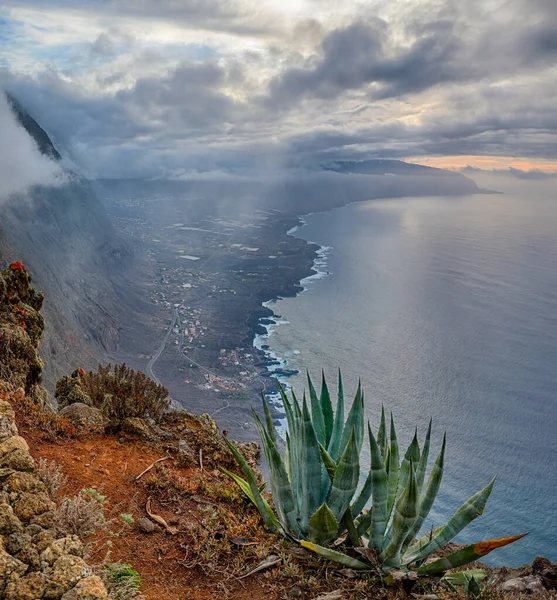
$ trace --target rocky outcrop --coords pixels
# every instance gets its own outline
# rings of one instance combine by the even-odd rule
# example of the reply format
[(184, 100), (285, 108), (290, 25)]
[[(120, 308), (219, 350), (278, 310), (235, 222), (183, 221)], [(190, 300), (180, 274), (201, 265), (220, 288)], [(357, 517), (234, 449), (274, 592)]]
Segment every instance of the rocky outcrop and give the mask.
[[(43, 364), (38, 355), (38, 347), (45, 328), (44, 320), (40, 312), (44, 299), (43, 294), (35, 290), (31, 285), (31, 281), (25, 267), (17, 261), (0, 273), (0, 376), (3, 388), (12, 390), (22, 387), (26, 393), (45, 408), (48, 404), (46, 393), (41, 385)], [(0, 436), (3, 427), (0, 423)]]
[(0, 600), (108, 600), (108, 593), (100, 578), (94, 575), (92, 569), (83, 558), (83, 545), (76, 536), (67, 535), (57, 527), (52, 517), (55, 504), (48, 495), (46, 487), (35, 472), (35, 464), (25, 440), (19, 436), (13, 411), (8, 401), (0, 400), (0, 484)]

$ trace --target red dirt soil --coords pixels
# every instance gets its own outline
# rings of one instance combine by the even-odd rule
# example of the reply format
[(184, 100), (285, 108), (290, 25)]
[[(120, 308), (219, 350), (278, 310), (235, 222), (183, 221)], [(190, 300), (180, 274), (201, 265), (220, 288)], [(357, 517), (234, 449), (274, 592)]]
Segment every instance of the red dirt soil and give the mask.
[[(114, 519), (112, 531), (118, 531), (119, 535), (111, 538), (113, 545), (109, 559), (131, 564), (140, 574), (143, 580), (142, 592), (147, 600), (210, 600), (214, 599), (249, 600), (269, 599), (274, 595), (263, 589), (261, 577), (256, 575), (247, 579), (227, 581), (226, 590), (211, 581), (195, 568), (188, 568), (184, 563), (187, 557), (187, 548), (181, 542), (180, 532), (174, 536), (157, 526), (153, 534), (142, 534), (136, 528), (124, 525), (118, 516), (123, 513), (132, 513), (135, 517), (146, 516), (145, 507), (148, 495), (141, 482), (136, 483), (135, 478), (156, 460), (164, 456), (164, 452), (140, 441), (132, 440), (119, 441), (119, 437), (101, 434), (80, 438), (52, 442), (45, 440), (42, 434), (20, 426), (20, 433), (28, 442), (32, 453), (36, 458), (41, 457), (61, 465), (68, 478), (68, 483), (62, 493), (66, 496), (73, 496), (84, 488), (94, 487), (107, 497), (105, 514)], [(153, 500), (151, 510), (160, 515), (167, 521), (175, 515)], [(183, 477), (191, 476), (197, 469), (175, 469)], [(92, 557), (92, 562), (101, 561), (106, 551), (106, 547)], [(192, 510), (197, 505), (192, 500)]]

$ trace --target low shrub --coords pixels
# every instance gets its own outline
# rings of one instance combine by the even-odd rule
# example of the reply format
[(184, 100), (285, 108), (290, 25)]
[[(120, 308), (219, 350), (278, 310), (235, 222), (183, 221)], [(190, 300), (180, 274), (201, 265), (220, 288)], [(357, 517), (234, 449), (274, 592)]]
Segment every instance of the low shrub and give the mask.
[(57, 382), (55, 396), (60, 407), (77, 402), (82, 402), (101, 410), (112, 427), (118, 427), (125, 418), (151, 418), (158, 423), (171, 404), (167, 389), (151, 380), (142, 372), (136, 371), (125, 364), (115, 365), (108, 364), (104, 366), (99, 365), (97, 372), (91, 371), (87, 372), (82, 369), (75, 370), (70, 377), (64, 377)]
[(104, 512), (104, 505), (106, 498), (93, 489), (82, 489), (81, 492), (72, 498), (65, 498), (61, 504), (56, 508), (55, 513), (59, 528), (66, 533), (77, 535), (80, 539), (85, 539), (100, 529), (104, 528), (107, 524)]
[(115, 600), (130, 600), (139, 597), (140, 593), (141, 579), (140, 575), (131, 565), (118, 562), (113, 563), (108, 563), (104, 565), (100, 574), (106, 587), (110, 597)]
[(59, 490), (63, 489), (67, 483), (67, 478), (63, 472), (63, 468), (53, 460), (49, 462), (44, 458), (39, 458), (36, 471), (37, 475), (45, 485), (51, 498), (55, 496)]

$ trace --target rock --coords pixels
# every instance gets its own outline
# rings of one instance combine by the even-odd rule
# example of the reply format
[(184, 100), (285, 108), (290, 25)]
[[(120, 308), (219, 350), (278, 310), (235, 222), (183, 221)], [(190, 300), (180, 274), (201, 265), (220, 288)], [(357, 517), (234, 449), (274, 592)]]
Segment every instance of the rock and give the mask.
[(37, 572), (33, 572), (24, 576), (12, 585), (10, 590), (5, 595), (5, 600), (36, 600), (43, 597), (46, 588), (47, 578), (45, 574)]
[(15, 503), (14, 506), (14, 513), (22, 522), (27, 522), (34, 517), (42, 514), (55, 508), (55, 504), (50, 499), (46, 492), (36, 493), (23, 492)]
[(106, 589), (100, 577), (96, 576), (91, 576), (85, 578), (78, 582), (74, 588), (63, 595), (61, 600), (107, 600), (109, 597)]
[(75, 427), (83, 431), (95, 431), (104, 430), (105, 420), (101, 411), (97, 408), (92, 407), (82, 402), (76, 402), (66, 406), (59, 411), (59, 414), (69, 419)]
[(80, 540), (77, 536), (73, 535), (58, 539), (57, 539), (50, 544), (40, 555), (41, 562), (52, 566), (62, 555), (69, 555), (82, 557), (83, 553), (83, 546)]
[(0, 458), (2, 458), (15, 450), (22, 450), (29, 453), (29, 447), (27, 443), (23, 437), (17, 435), (3, 441), (0, 445)]
[(158, 439), (155, 431), (148, 422), (140, 418), (125, 418), (121, 424), (121, 430), (125, 433), (132, 436), (142, 438), (142, 439), (153, 440)]
[(4, 547), (6, 551), (12, 555), (14, 555), (21, 551), (24, 546), (30, 542), (31, 542), (32, 538), (30, 535), (22, 532), (15, 532), (4, 538)]
[(26, 492), (34, 494), (37, 493), (47, 493), (46, 485), (35, 475), (27, 472), (13, 472), (5, 481), (5, 489), (9, 492), (15, 492), (19, 493)]
[(0, 414), (0, 442), (3, 442), (8, 439), (12, 437), (17, 435), (18, 431), (14, 420), (9, 417), (9, 416), (4, 414)]
[(28, 567), (26, 564), (13, 557), (4, 550), (0, 548), (0, 591), (8, 584), (17, 580), (27, 571)]
[(1, 458), (0, 461), (0, 467), (10, 468), (19, 471), (33, 472), (35, 468), (35, 464), (33, 459), (28, 452), (17, 449)]
[(504, 582), (500, 587), (503, 592), (512, 593), (516, 593), (539, 594), (544, 592), (544, 587), (540, 578), (535, 575), (528, 576), (511, 579)]
[(57, 539), (57, 535), (55, 529), (46, 529), (41, 531), (33, 537), (32, 541), (36, 546), (39, 553), (41, 553), (45, 550)]
[(141, 517), (143, 518), (140, 518), (136, 521), (137, 527), (142, 533), (150, 534), (151, 533), (155, 530), (155, 526), (153, 522), (149, 519), (145, 517)]
[(40, 526), (45, 529), (49, 530), (53, 529), (57, 529), (59, 525), (59, 520), (57, 515), (54, 510), (48, 510), (48, 511), (38, 515), (32, 518), (31, 524), (35, 524)]
[(32, 524), (25, 527), (25, 533), (33, 537), (33, 536), (37, 536), (39, 534), (43, 531), (43, 528), (38, 525), (34, 524)]
[(532, 574), (538, 576), (541, 580), (544, 586), (548, 589), (557, 589), (557, 565), (546, 558), (539, 556), (534, 559), (532, 566)]
[(55, 391), (55, 397), (59, 410), (76, 403), (91, 405), (91, 398), (81, 389), (79, 370), (73, 372), (71, 376), (64, 376), (56, 382)]
[(60, 597), (67, 591), (76, 585), (79, 580), (92, 575), (91, 569), (81, 557), (65, 555), (57, 559), (53, 566), (50, 580), (54, 585), (51, 589), (51, 595), (57, 593), (61, 588), (62, 592), (59, 597)]
[(19, 532), (23, 530), (23, 526), (19, 519), (15, 516), (12, 507), (8, 504), (0, 504), (0, 535), (9, 535), (13, 533)]
[(40, 568), (40, 559), (38, 550), (35, 548), (37, 547), (30, 542), (25, 544), (21, 550), (17, 553), (16, 558), (27, 565), (29, 567), (28, 571), (38, 571)]
[(287, 596), (290, 598), (301, 598), (305, 595), (304, 594), (302, 590), (299, 586), (295, 585), (289, 590), (288, 589)]

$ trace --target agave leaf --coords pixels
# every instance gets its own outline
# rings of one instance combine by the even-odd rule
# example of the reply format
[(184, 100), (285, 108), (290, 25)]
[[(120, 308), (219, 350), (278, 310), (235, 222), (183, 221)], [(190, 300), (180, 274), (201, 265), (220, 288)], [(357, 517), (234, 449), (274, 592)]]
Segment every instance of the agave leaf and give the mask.
[[(293, 395), (292, 404), (288, 399), (283, 388), (279, 382), (279, 392), (281, 396), (285, 410), (288, 425), (287, 438), (288, 462), (285, 455), (285, 464), (287, 468), (298, 511), (301, 509), (301, 500), (302, 496), (300, 470), (300, 452), (301, 422), (298, 414), (299, 410), (294, 394)], [(288, 445), (288, 439), (290, 439), (289, 448)], [(296, 411), (295, 404), (298, 409)]]
[(339, 522), (348, 508), (358, 484), (359, 476), (359, 452), (356, 443), (356, 438), (354, 430), (350, 437), (346, 448), (339, 461), (327, 498), (328, 505)]
[(320, 401), (319, 400), (308, 370), (307, 376), (310, 398), (312, 421), (316, 436), (319, 442), (324, 445), (326, 444), (326, 437), (324, 417)]
[(301, 523), (307, 523), (311, 515), (318, 509), (322, 502), (321, 496), (322, 482), (322, 464), (318, 441), (315, 433), (305, 397), (304, 396), (302, 407), (303, 420), (302, 425), (301, 452), (300, 456), (301, 468), (302, 496)]
[(368, 422), (368, 432), (370, 444), (372, 490), (373, 504), (370, 512), (371, 534), (369, 540), (369, 547), (380, 553), (382, 547), (384, 535), (388, 520), (388, 478), (379, 447), (375, 439)]
[(391, 514), (393, 509), (396, 497), (399, 477), (399, 454), (397, 436), (393, 416), (391, 412), (390, 437), (390, 443), (388, 457), (388, 513)]
[(251, 490), (250, 500), (254, 502), (265, 524), (271, 532), (275, 532), (280, 529), (280, 524), (266, 501), (262, 497), (258, 487), (255, 475), (247, 462), (243, 456), (231, 442), (227, 438), (223, 438), (225, 442), (237, 461), (243, 473), (246, 478), (246, 482)]
[[(239, 486), (242, 491), (257, 508), (257, 504), (249, 485), (246, 481), (237, 475), (229, 471), (223, 467), (220, 467), (222, 471), (226, 474)], [(276, 525), (279, 529), (281, 526), (279, 522), (276, 518), (270, 506), (266, 500), (262, 496), (262, 501), (265, 506), (268, 513), (272, 519), (276, 520)], [(263, 483), (259, 488), (259, 492), (262, 493), (267, 483)]]
[(441, 449), (430, 475), (425, 489), (420, 496), (420, 510), (418, 518), (409, 533), (403, 547), (403, 551), (410, 544), (421, 528), (430, 511), (439, 490), (441, 483), (443, 474), (446, 443), (446, 436), (445, 434)]
[(356, 517), (360, 514), (370, 499), (372, 492), (372, 476), (370, 471), (358, 496), (355, 502), (352, 504), (351, 509), (352, 514)]
[(382, 456), (384, 457), (386, 456), (388, 440), (386, 430), (386, 423), (384, 406), (382, 404), (381, 412), (381, 416), (380, 423), (377, 436), (377, 443), (381, 452)]
[(360, 547), (360, 537), (358, 533), (350, 507), (348, 507), (343, 517), (341, 522), (341, 526), (345, 528), (348, 533), (348, 537), (352, 546), (356, 547)]
[(277, 447), (276, 441), (271, 438), (258, 417), (254, 410), (255, 421), (260, 433), (268, 462), (271, 476), (270, 479), (273, 498), (279, 515), (279, 519), (289, 533), (296, 535), (300, 535), (297, 505), (296, 505), (287, 472)]
[(342, 435), (345, 415), (344, 414), (344, 399), (342, 379), (341, 373), (339, 368), (338, 377), (338, 397), (337, 404), (331, 436), (331, 439), (327, 447), (329, 453), (334, 460), (338, 460), (339, 454), (340, 443)]
[(450, 541), (472, 521), (483, 513), (483, 510), (491, 492), (496, 478), (494, 477), (487, 486), (474, 495), (460, 507), (449, 521), (432, 540), (418, 551), (405, 558), (405, 564), (409, 564), (423, 559)]
[(399, 475), (399, 479), (397, 491), (397, 499), (402, 493), (408, 480), (410, 464), (418, 465), (420, 457), (418, 440), (417, 437), (417, 430), (416, 430), (413, 438), (406, 452), (400, 467)]
[(325, 466), (331, 482), (333, 481), (335, 472), (337, 468), (337, 464), (332, 458), (324, 447), (319, 443), (319, 448), (321, 453), (321, 457)]
[(418, 488), (421, 492), (422, 490), (428, 463), (431, 436), (432, 424), (431, 418), (430, 420), (423, 448), (420, 458), (417, 470), (417, 480)]
[[(370, 530), (372, 522), (372, 510), (368, 510), (362, 513), (355, 523), (356, 529), (360, 537), (366, 534)], [(370, 540), (369, 536), (365, 536), (368, 537), (368, 545)]]
[(322, 545), (331, 542), (337, 535), (339, 523), (325, 502), (324, 502), (310, 518), (308, 524), (308, 536), (311, 542)]
[(370, 569), (370, 565), (362, 562), (347, 555), (324, 547), (304, 540), (300, 541), (301, 546), (311, 551), (326, 559), (354, 569)]
[(443, 576), (442, 581), (447, 582), (455, 586), (464, 586), (466, 583), (468, 578), (473, 578), (478, 581), (484, 580), (487, 575), (485, 571), (481, 569), (469, 569), (471, 570), (460, 571), (452, 573), (448, 573)]
[(276, 445), (276, 433), (271, 414), (269, 408), (268, 403), (263, 392), (261, 394), (264, 411), (265, 418), (266, 422), (266, 429), (269, 436), (273, 441)]
[(513, 543), (528, 534), (525, 533), (520, 535), (481, 542), (469, 545), (447, 556), (422, 566), (417, 569), (417, 574), (425, 576), (433, 576), (441, 574), (448, 570), (473, 562), (486, 555), (495, 549)]
[(326, 383), (324, 372), (322, 372), (322, 381), (320, 397), (320, 401), (325, 427), (325, 441), (324, 446), (327, 447), (331, 439), (334, 422), (334, 417), (332, 404), (327, 384)]
[(408, 480), (403, 492), (396, 502), (391, 531), (392, 533), (391, 538), (387, 546), (380, 556), (380, 560), (383, 564), (383, 569), (388, 568), (399, 568), (401, 565), (401, 550), (408, 533), (414, 524), (419, 514), (419, 493), (412, 461), (410, 463)]
[[(347, 445), (353, 428), (354, 430), (355, 438), (358, 454), (361, 452), (363, 442), (364, 432), (363, 394), (361, 386), (361, 382), (359, 382), (355, 398), (345, 424), (342, 435), (339, 448), (339, 454), (343, 453)], [(337, 459), (331, 452), (331, 456), (336, 460)]]
[(292, 486), (292, 468), (291, 445), (290, 434), (286, 430), (286, 445), (284, 457), (284, 463), (290, 485)]

